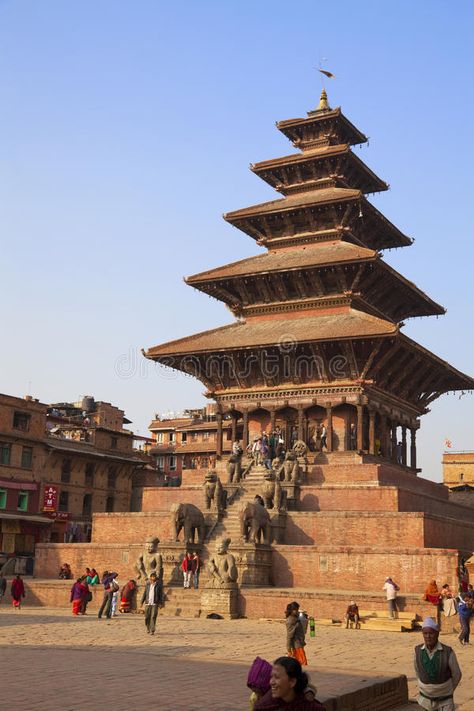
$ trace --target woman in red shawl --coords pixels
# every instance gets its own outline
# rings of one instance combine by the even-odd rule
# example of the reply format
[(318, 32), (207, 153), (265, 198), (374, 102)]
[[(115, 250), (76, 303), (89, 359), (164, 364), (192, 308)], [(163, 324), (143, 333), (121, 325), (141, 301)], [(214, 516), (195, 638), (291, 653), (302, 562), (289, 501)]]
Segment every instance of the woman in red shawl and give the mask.
[(133, 599), (136, 592), (137, 586), (135, 580), (129, 580), (123, 587), (121, 593), (121, 601), (119, 611), (122, 613), (127, 613), (131, 612)]
[(74, 584), (71, 589), (70, 601), (72, 604), (72, 609), (73, 615), (78, 615), (82, 612), (83, 608), (83, 602), (88, 592), (88, 588), (82, 583), (82, 579), (78, 578)]
[(434, 605), (438, 605), (441, 596), (435, 580), (433, 578), (428, 585), (425, 591), (424, 599), (429, 602), (430, 602)]
[(24, 584), (19, 574), (15, 578), (12, 582), (11, 587), (11, 594), (13, 601), (13, 606), (18, 609), (22, 608), (21, 607), (21, 602), (22, 598), (25, 598), (25, 591)]

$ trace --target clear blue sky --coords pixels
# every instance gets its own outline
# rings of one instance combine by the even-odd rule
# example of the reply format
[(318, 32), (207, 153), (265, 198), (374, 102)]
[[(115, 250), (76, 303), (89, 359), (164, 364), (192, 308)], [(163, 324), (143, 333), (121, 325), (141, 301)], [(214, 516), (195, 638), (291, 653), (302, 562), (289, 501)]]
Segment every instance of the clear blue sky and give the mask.
[[(392, 187), (373, 201), (403, 231), (417, 239), (413, 247), (385, 253), (387, 260), (448, 309), (446, 317), (409, 320), (405, 332), (460, 369), (472, 374), (474, 347), (472, 330), (473, 274), (472, 211), (473, 3), (429, 0), (387, 2), (207, 0), (174, 3), (149, 0), (40, 0), (0, 0), (0, 195), (2, 327), (0, 391), (20, 396), (30, 392), (45, 402), (68, 400), (87, 394), (121, 405), (142, 435), (154, 412), (202, 405), (204, 387), (196, 381), (160, 371), (140, 357), (140, 349), (232, 321), (226, 307), (185, 285), (181, 277), (259, 252), (252, 240), (222, 221), (221, 213), (277, 197), (273, 190), (248, 171), (248, 163), (291, 153), (291, 144), (274, 128), (274, 121), (303, 115), (317, 103), (321, 85), (315, 69), (321, 60), (338, 78), (327, 85), (331, 106), (342, 105), (345, 114), (372, 140), (357, 154)], [(473, 396), (447, 395), (438, 400), (422, 421), (418, 455), (426, 477), (440, 479), (443, 440), (451, 437), (455, 449), (474, 449), (472, 421)]]

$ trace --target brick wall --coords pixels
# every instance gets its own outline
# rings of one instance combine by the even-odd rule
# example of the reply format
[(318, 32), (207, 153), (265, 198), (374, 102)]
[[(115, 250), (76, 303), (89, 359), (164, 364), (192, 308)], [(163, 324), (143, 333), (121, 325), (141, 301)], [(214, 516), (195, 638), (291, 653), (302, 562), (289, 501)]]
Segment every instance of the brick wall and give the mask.
[(161, 511), (170, 511), (172, 504), (177, 503), (191, 503), (195, 505), (203, 511), (205, 508), (205, 502), (201, 483), (198, 485), (192, 486), (170, 487), (148, 487), (143, 490), (142, 511), (146, 512)]
[(143, 544), (147, 537), (151, 535), (158, 536), (161, 541), (172, 539), (171, 512), (144, 512), (101, 514), (93, 514), (92, 543), (121, 543), (125, 545), (132, 544)]
[(456, 568), (458, 557), (457, 551), (434, 549), (410, 548), (376, 549), (359, 547), (301, 546), (288, 547), (279, 545), (274, 547), (273, 560), (273, 584), (277, 587), (319, 588), (335, 590), (358, 591), (368, 591), (382, 589), (385, 577), (392, 576), (404, 592), (423, 594), (429, 579), (436, 578), (441, 584), (447, 582), (457, 587)]
[(474, 550), (474, 522), (467, 523), (417, 512), (369, 512), (365, 511), (342, 512), (288, 512), (285, 540), (285, 545), (364, 545), (369, 542), (386, 547), (397, 546), (409, 546), (433, 548), (458, 548), (462, 550)]
[(345, 484), (368, 483), (398, 486), (415, 491), (420, 494), (430, 495), (447, 501), (449, 497), (449, 489), (443, 485), (418, 477), (411, 473), (389, 465), (364, 463), (366, 464), (335, 464), (309, 465), (306, 480), (306, 484)]

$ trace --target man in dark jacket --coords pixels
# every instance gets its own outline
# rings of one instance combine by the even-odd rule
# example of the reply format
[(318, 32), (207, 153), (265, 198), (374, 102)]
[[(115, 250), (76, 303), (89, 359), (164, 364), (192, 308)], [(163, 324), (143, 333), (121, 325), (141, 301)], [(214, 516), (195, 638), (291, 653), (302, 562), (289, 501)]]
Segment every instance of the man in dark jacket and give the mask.
[(156, 624), (156, 620), (158, 613), (158, 608), (163, 605), (163, 589), (161, 580), (157, 580), (156, 573), (152, 572), (146, 584), (141, 601), (141, 605), (146, 604), (145, 613), (145, 625), (148, 633), (154, 636)]
[(427, 710), (438, 709), (444, 711), (455, 711), (453, 694), (460, 681), (462, 676), (455, 653), (452, 648), (439, 642), (439, 627), (433, 618), (429, 617), (423, 621), (422, 628), (424, 643), (415, 647), (414, 665), (419, 687), (418, 705)]

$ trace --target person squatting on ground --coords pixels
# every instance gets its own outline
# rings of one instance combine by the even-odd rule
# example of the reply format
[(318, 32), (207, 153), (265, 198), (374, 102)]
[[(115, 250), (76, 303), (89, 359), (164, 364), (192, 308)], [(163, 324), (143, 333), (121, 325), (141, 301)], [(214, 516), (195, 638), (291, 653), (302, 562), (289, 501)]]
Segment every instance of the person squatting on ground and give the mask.
[(307, 660), (304, 648), (306, 643), (303, 625), (299, 617), (299, 605), (296, 601), (288, 604), (285, 611), (287, 635), (287, 647), (288, 655), (295, 658), (301, 665), (307, 665)]
[(443, 612), (446, 617), (452, 616), (457, 614), (457, 610), (454, 591), (451, 588), (447, 582), (442, 587), (440, 593), (440, 605), (442, 608)]
[(146, 584), (141, 601), (141, 605), (146, 604), (145, 613), (145, 624), (148, 634), (155, 635), (156, 621), (158, 613), (158, 608), (163, 605), (163, 589), (161, 580), (157, 580), (157, 576), (156, 573), (152, 572)]
[(428, 584), (425, 590), (424, 596), (424, 600), (432, 604), (437, 606), (439, 604), (441, 597), (440, 592), (437, 586), (436, 580), (432, 579)]
[(98, 614), (98, 619), (101, 619), (104, 612), (107, 618), (110, 619), (112, 612), (112, 598), (115, 587), (112, 584), (115, 579), (119, 574), (115, 572), (110, 572), (106, 570), (103, 574), (102, 579), (102, 583), (104, 587), (104, 591), (103, 600), (100, 608)]
[(121, 593), (121, 601), (119, 611), (122, 613), (127, 613), (131, 612), (133, 606), (134, 600), (136, 593), (137, 587), (136, 580), (130, 579), (123, 587)]
[(458, 685), (462, 676), (456, 656), (452, 648), (439, 642), (439, 627), (433, 618), (429, 617), (423, 621), (422, 628), (424, 643), (416, 646), (414, 652), (414, 661), (415, 673), (418, 681), (419, 693), (417, 700), (419, 706), (430, 711), (454, 711), (455, 707), (453, 697), (454, 691)]
[(13, 580), (11, 584), (11, 590), (12, 602), (13, 606), (17, 609), (21, 609), (21, 604), (22, 598), (24, 599), (26, 595), (23, 581), (19, 574)]
[(383, 589), (386, 593), (387, 604), (388, 608), (389, 616), (393, 619), (395, 619), (398, 613), (396, 598), (397, 598), (397, 592), (400, 588), (390, 577), (386, 577)]
[(359, 623), (360, 618), (358, 605), (356, 604), (354, 600), (351, 600), (349, 606), (348, 606), (344, 617), (346, 624), (346, 629), (348, 629), (350, 623), (353, 623), (356, 629), (360, 629), (360, 621)]
[(67, 580), (72, 579), (72, 573), (70, 565), (67, 563), (63, 563), (60, 569), (59, 574), (59, 579), (65, 579)]
[(315, 689), (309, 683), (309, 677), (302, 669), (301, 665), (296, 659), (289, 657), (279, 657), (273, 664), (270, 680), (270, 689), (259, 699), (254, 703), (254, 711), (272, 711), (283, 708), (287, 711), (325, 711), (325, 707), (315, 698)]

